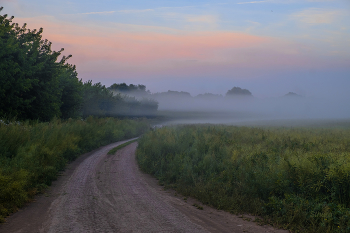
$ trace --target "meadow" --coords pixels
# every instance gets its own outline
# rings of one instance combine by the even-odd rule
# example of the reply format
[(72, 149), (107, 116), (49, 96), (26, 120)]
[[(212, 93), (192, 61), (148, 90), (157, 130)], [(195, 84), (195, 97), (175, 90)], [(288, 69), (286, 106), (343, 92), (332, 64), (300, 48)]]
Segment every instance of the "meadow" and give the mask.
[(66, 121), (62, 121), (58, 119), (54, 119), (49, 122), (42, 123), (38, 122), (30, 122), (0, 121), (0, 222), (3, 222), (5, 217), (14, 212), (26, 203), (32, 199), (35, 194), (44, 190), (56, 179), (59, 172), (63, 170), (68, 162), (73, 160), (82, 154), (113, 142), (138, 136), (149, 130), (149, 121), (142, 119), (136, 120), (125, 119), (88, 117), (86, 120), (76, 120), (70, 119)]
[(350, 128), (347, 122), (344, 127), (338, 124), (329, 124), (325, 127), (254, 127), (215, 125), (195, 125), (171, 126), (161, 128), (149, 132), (140, 138), (137, 153), (137, 160), (142, 170), (157, 177), (162, 185), (176, 190), (186, 196), (193, 196), (205, 204), (237, 214), (249, 213), (263, 217), (263, 223), (267, 223), (296, 232), (350, 232)]

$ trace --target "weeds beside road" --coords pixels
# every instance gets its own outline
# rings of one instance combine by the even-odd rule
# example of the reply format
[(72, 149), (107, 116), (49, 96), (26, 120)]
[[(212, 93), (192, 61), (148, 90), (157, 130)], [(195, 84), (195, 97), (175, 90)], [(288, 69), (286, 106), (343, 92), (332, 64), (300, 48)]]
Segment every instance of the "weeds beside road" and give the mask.
[(206, 204), (235, 213), (248, 213), (264, 216), (265, 221), (298, 232), (350, 232), (350, 129), (294, 128), (260, 128), (208, 125), (188, 125), (177, 127), (165, 127), (149, 132), (139, 139), (139, 147), (137, 153), (137, 157), (140, 167), (145, 171), (159, 178), (160, 182), (173, 188), (185, 195), (194, 197)]
[(57, 119), (47, 123), (9, 122), (0, 122), (0, 222), (4, 221), (5, 217), (16, 210), (30, 200), (34, 195), (47, 187), (57, 176), (59, 171), (64, 169), (66, 163), (73, 160), (79, 155), (110, 143), (138, 136), (144, 133), (150, 128), (147, 120), (121, 120), (113, 118), (96, 118), (90, 117), (85, 120), (74, 120), (62, 121)]

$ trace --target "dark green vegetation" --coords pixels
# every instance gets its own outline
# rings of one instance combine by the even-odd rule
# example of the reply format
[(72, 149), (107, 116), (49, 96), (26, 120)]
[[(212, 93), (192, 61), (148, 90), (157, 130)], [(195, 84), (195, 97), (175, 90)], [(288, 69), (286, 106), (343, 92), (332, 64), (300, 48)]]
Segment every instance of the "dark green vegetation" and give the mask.
[(263, 128), (210, 125), (189, 125), (176, 127), (164, 127), (148, 133), (140, 138), (137, 153), (137, 159), (142, 170), (159, 178), (160, 182), (173, 188), (185, 195), (195, 197), (202, 202), (233, 213), (249, 213), (263, 216), (265, 221), (298, 232), (350, 232), (350, 128), (281, 128)]
[[(31, 30), (12, 22), (14, 17), (9, 18), (5, 15), (0, 15), (0, 162), (0, 223), (9, 214), (25, 204), (37, 193), (43, 190), (56, 178), (59, 171), (64, 169), (65, 165), (83, 153), (113, 142), (138, 136), (149, 129), (149, 122), (145, 120), (127, 120), (128, 116), (153, 116), (157, 111), (158, 103), (152, 100), (146, 99), (138, 100), (133, 97), (117, 95), (99, 83), (94, 84), (90, 81), (84, 83), (77, 78), (76, 66), (66, 63), (71, 56), (62, 56), (63, 48), (59, 51), (52, 51), (50, 41), (42, 39), (43, 29)], [(109, 118), (110, 116), (124, 118), (124, 120)], [(20, 120), (20, 122), (8, 119)], [(106, 117), (99, 119), (95, 117)]]
[(57, 52), (51, 50), (51, 42), (42, 39), (43, 29), (38, 30), (32, 30), (26, 29), (26, 25), (20, 27), (12, 22), (13, 17), (7, 19), (7, 15), (0, 15), (0, 100), (0, 116), (12, 117), (16, 116), (20, 119), (39, 119), (45, 121), (52, 119), (55, 116), (62, 117), (62, 110), (66, 114), (74, 115), (81, 100), (79, 95), (74, 94), (80, 90), (81, 83), (78, 81), (75, 66), (65, 63), (69, 57), (63, 56), (59, 62), (55, 62), (61, 54), (63, 49)]
[(158, 103), (152, 99), (144, 98), (139, 100), (134, 97), (119, 94), (115, 95), (112, 90), (109, 89), (100, 83), (93, 84), (89, 81), (84, 83), (82, 88), (83, 100), (81, 110), (81, 116), (86, 117), (92, 115), (102, 117), (124, 117), (143, 116), (141, 117), (155, 116), (158, 108)]
[(128, 85), (125, 83), (119, 83), (121, 84), (113, 83), (108, 89), (115, 91), (122, 92), (122, 93), (135, 92), (140, 92), (145, 94), (149, 93), (146, 90), (146, 86), (141, 84), (137, 85), (132, 84)]
[(158, 103), (148, 99), (140, 101), (134, 98), (123, 98), (119, 95), (115, 95), (104, 86), (99, 83), (94, 84), (90, 81), (84, 83), (78, 79), (75, 65), (67, 64), (67, 60), (72, 56), (63, 56), (58, 60), (64, 50), (52, 51), (50, 41), (42, 39), (43, 29), (35, 30), (27, 29), (25, 23), (21, 28), (18, 24), (12, 23), (13, 17), (7, 19), (7, 15), (0, 15), (0, 118), (24, 120), (30, 119), (44, 121), (49, 121), (55, 117), (66, 119), (70, 118), (85, 117), (92, 115), (103, 117), (110, 116), (145, 116), (154, 115), (158, 107)]
[(99, 118), (90, 117), (85, 120), (70, 120), (63, 122), (57, 119), (47, 123), (34, 123), (36, 124), (10, 122), (6, 124), (0, 121), (0, 223), (6, 216), (25, 204), (37, 193), (43, 190), (55, 180), (59, 171), (64, 169), (67, 162), (74, 160), (78, 155), (92, 150), (104, 145), (121, 140), (136, 137), (146, 132), (150, 128), (147, 120), (120, 120), (113, 118), (97, 119)]
[(137, 141), (137, 139), (134, 140), (130, 141), (129, 141), (118, 146), (112, 149), (106, 154), (111, 155), (112, 155), (116, 153), (118, 150), (131, 144), (132, 143)]

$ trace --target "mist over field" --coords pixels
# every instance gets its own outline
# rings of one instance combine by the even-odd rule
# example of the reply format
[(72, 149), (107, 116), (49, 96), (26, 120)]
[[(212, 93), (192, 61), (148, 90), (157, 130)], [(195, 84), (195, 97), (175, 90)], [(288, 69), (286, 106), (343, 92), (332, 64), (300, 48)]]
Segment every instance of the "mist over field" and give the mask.
[(158, 102), (158, 115), (169, 118), (169, 124), (186, 123), (214, 123), (237, 124), (247, 124), (261, 122), (265, 122), (270, 125), (272, 121), (281, 120), (302, 120), (343, 119), (350, 118), (350, 109), (348, 106), (348, 100), (335, 97), (330, 97), (326, 96), (320, 97), (307, 97), (291, 92), (281, 96), (266, 98), (260, 98), (256, 97), (248, 90), (235, 87), (235, 91), (247, 91), (247, 94), (234, 93), (230, 95), (227, 91), (225, 95), (206, 93), (193, 96), (188, 92), (178, 91), (171, 91), (155, 93), (148, 91), (141, 92), (137, 91), (123, 92), (125, 93), (115, 92), (115, 93), (134, 97), (141, 100), (145, 98), (152, 99)]
[[(8, 16), (14, 15), (13, 23), (26, 24), (31, 29), (44, 28), (42, 36), (52, 43), (52, 50), (58, 51), (63, 47), (62, 56), (72, 54), (69, 63), (76, 65), (77, 77), (85, 83), (91, 80), (107, 87), (115, 83), (139, 84), (146, 85), (150, 91), (146, 96), (137, 91), (127, 94), (140, 100), (144, 97), (158, 101), (158, 110), (173, 117), (178, 117), (197, 118), (204, 122), (206, 117), (221, 122), (244, 120), (263, 119), (308, 119), (349, 118), (350, 52), (349, 1), (302, 0), (284, 1), (231, 1), (225, 2), (195, 0), (191, 1), (107, 1), (103, 2), (74, 0), (54, 3), (42, 0), (38, 0), (33, 3), (23, 0), (2, 1), (1, 5)], [(85, 115), (92, 114), (110, 116), (115, 113), (121, 115), (141, 115), (142, 110), (130, 111), (140, 103), (128, 98), (122, 106), (112, 110), (105, 104), (98, 104), (93, 101), (98, 98), (94, 97), (83, 106), (95, 106), (95, 110), (86, 109)], [(226, 92), (234, 86), (248, 89), (253, 94), (251, 99), (226, 98)], [(301, 98), (284, 98), (290, 91), (302, 96)], [(156, 104), (146, 101), (141, 103), (145, 106), (152, 105), (150, 113), (156, 110)], [(160, 92), (174, 91), (166, 95)], [(177, 114), (169, 113), (175, 110)]]
[[(116, 171), (104, 173), (109, 177), (126, 178), (144, 174), (137, 171), (136, 160), (142, 170), (158, 177), (158, 183), (174, 189), (185, 197), (195, 198), (204, 204), (236, 214), (246, 213), (258, 217), (249, 224), (281, 226), (294, 232), (350, 232), (350, 0), (250, 0), (228, 1), (201, 0), (153, 1), (146, 0), (120, 1), (63, 0), (59, 1), (35, 0), (0, 0), (0, 222), (34, 199), (36, 194), (44, 193), (70, 162), (87, 151), (68, 172), (72, 177), (82, 171), (84, 176), (92, 176), (93, 186), (73, 185), (74, 196), (48, 198), (48, 202), (62, 202), (62, 211), (53, 210), (57, 217), (48, 214), (39, 225), (39, 217), (32, 222), (39, 227), (51, 225), (50, 229), (72, 229), (72, 224), (67, 219), (77, 220), (73, 224), (103, 231), (128, 229), (164, 229), (171, 225), (182, 231), (192, 231), (169, 222), (177, 217), (171, 209), (165, 207), (160, 213), (154, 204), (164, 205), (164, 201), (141, 192), (136, 201), (129, 199), (129, 203), (152, 203), (130, 213), (120, 223), (110, 224), (104, 213), (98, 219), (90, 219), (75, 211), (66, 211), (64, 200), (74, 197), (74, 202), (84, 204), (83, 213), (96, 213), (105, 202), (109, 214), (118, 209), (118, 216), (125, 216), (125, 208), (117, 201), (123, 197), (113, 191), (119, 188), (109, 184), (126, 182), (111, 182), (94, 174), (98, 169)], [(108, 144), (137, 137), (138, 144), (110, 156), (106, 155)], [(96, 199), (94, 195), (74, 195), (91, 189), (95, 193), (97, 186), (102, 187), (100, 194), (112, 193)], [(28, 223), (33, 218), (26, 218), (17, 225), (30, 232)], [(140, 178), (139, 186), (129, 190), (141, 190), (146, 179)], [(106, 163), (102, 156), (107, 156), (116, 166)], [(119, 176), (120, 169), (134, 173)], [(235, 224), (233, 229), (252, 229)], [(123, 224), (129, 216), (132, 224)], [(132, 164), (132, 169), (124, 169), (126, 164)], [(90, 160), (88, 172), (84, 167)], [(195, 202), (194, 207), (204, 209)], [(116, 196), (116, 202), (109, 201)]]

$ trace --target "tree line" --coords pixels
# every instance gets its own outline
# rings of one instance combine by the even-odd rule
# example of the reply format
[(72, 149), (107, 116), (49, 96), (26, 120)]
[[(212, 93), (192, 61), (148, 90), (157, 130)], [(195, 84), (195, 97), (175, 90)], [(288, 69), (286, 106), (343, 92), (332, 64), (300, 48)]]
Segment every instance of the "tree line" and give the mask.
[[(57, 51), (53, 51), (51, 47), (52, 43), (46, 39), (42, 38), (43, 28), (31, 30), (26, 28), (26, 23), (22, 26), (12, 22), (14, 16), (8, 18), (6, 14), (0, 16), (0, 117), (11, 118), (16, 118), (20, 120), (32, 119), (33, 120), (48, 121), (55, 117), (65, 119), (69, 118), (86, 117), (90, 115), (101, 116), (132, 116), (153, 115), (157, 111), (158, 103), (149, 99), (138, 100), (136, 98), (112, 94), (114, 93), (100, 83), (92, 84), (92, 81), (83, 82), (78, 76), (75, 65), (70, 64), (66, 61), (72, 56), (61, 56), (64, 49)], [(145, 90), (146, 87), (142, 85), (135, 86)], [(0, 7), (0, 11), (4, 8)]]

